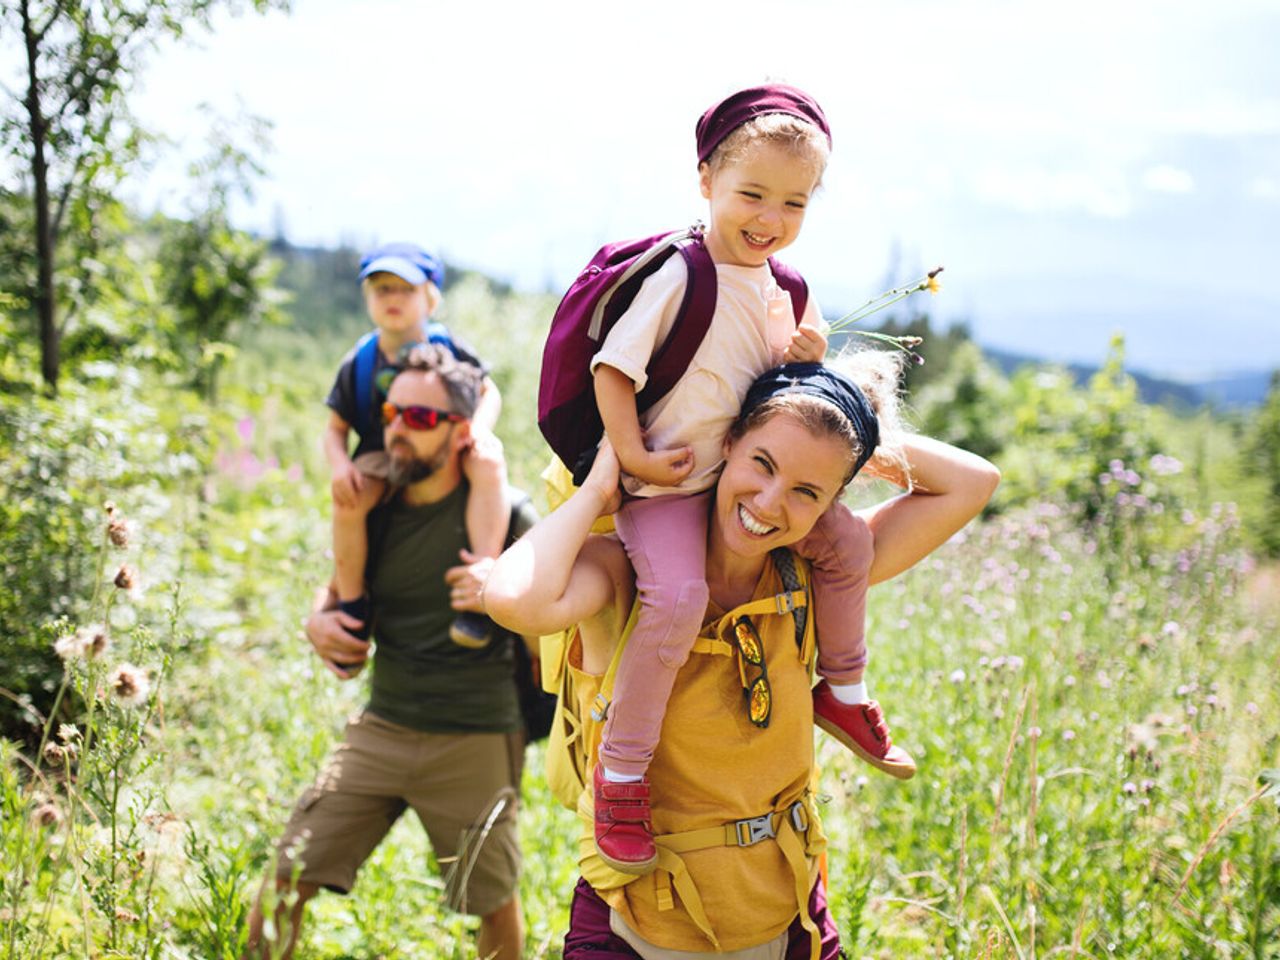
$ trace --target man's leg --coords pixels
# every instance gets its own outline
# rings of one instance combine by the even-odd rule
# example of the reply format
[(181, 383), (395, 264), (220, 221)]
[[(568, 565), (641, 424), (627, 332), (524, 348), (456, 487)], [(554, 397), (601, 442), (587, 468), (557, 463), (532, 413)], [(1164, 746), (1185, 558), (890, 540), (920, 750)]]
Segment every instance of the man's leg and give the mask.
[(268, 875), (263, 884), (248, 919), (248, 942), (241, 960), (289, 960), (292, 956), (300, 931), (306, 903), (318, 893), (320, 888), (316, 885), (299, 882), (292, 888), (296, 896), (289, 904), (290, 884), (280, 879), (276, 880), (276, 902), (274, 914), (275, 936), (265, 944), (262, 939), (264, 926), (263, 901), (272, 878)]
[(477, 953), (479, 960), (519, 960), (523, 952), (524, 934), (520, 900), (517, 892), (502, 906), (482, 917), (477, 940)]

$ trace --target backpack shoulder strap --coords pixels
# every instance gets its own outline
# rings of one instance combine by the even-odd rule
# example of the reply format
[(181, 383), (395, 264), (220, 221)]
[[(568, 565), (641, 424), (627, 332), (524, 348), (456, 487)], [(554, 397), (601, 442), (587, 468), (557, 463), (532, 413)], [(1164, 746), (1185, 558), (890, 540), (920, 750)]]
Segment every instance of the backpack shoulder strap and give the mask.
[(636, 397), (637, 411), (643, 411), (669, 392), (683, 375), (707, 332), (715, 312), (717, 297), (717, 270), (699, 232), (689, 242), (680, 244), (678, 248), (686, 263), (687, 281), (672, 331), (650, 361), (646, 386)]
[(372, 402), (374, 383), (373, 375), (378, 351), (378, 331), (370, 331), (359, 340), (356, 347), (354, 361), (354, 382), (357, 422), (353, 425), (359, 435), (363, 436), (372, 429)]
[(809, 296), (807, 283), (799, 272), (783, 263), (770, 257), (768, 262), (775, 279), (779, 286), (790, 294), (791, 298), (795, 322), (798, 326), (803, 318), (807, 305)]
[(795, 556), (788, 548), (780, 547), (769, 552), (788, 595), (793, 596), (802, 590), (807, 602), (802, 604), (790, 603), (794, 624), (796, 645), (803, 652), (804, 646), (808, 605), (808, 586), (802, 582), (795, 565)]

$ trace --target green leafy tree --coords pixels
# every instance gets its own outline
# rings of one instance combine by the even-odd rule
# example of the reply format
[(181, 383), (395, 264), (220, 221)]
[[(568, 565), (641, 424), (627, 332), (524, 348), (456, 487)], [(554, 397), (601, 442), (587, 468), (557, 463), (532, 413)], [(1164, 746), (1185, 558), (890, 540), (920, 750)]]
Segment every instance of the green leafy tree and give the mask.
[[(62, 264), (82, 260), (68, 255), (68, 233), (92, 245), (98, 211), (137, 156), (145, 135), (130, 116), (125, 94), (146, 53), (163, 40), (180, 37), (191, 24), (207, 26), (217, 0), (10, 0), (0, 7), (0, 26), (21, 36), (24, 68), (0, 113), (0, 143), (6, 153), (19, 162), (32, 203), (31, 235), (35, 266), (30, 291), (24, 291), (35, 314), (45, 388), (56, 392), (60, 369), (62, 339), (77, 306), (60, 278)], [(250, 0), (259, 12), (284, 0)]]
[[(216, 398), (218, 372), (235, 350), (233, 342), (242, 329), (285, 320), (279, 308), (284, 294), (273, 285), (281, 266), (270, 254), (270, 245), (230, 226), (229, 208), (235, 196), (251, 197), (253, 180), (263, 172), (256, 158), (267, 146), (267, 124), (259, 118), (247, 117), (238, 122), (245, 128), (243, 133), (230, 123), (214, 120), (208, 154), (192, 165), (193, 199), (187, 220), (169, 222), (163, 230), (158, 259), (165, 301), (177, 312), (169, 336), (174, 353), (192, 373), (192, 383), (208, 401)], [(248, 139), (252, 148), (239, 146), (242, 139)]]
[(1246, 471), (1262, 478), (1266, 485), (1262, 524), (1257, 536), (1263, 547), (1272, 556), (1280, 556), (1280, 371), (1273, 373), (1267, 398), (1259, 412), (1243, 453)]

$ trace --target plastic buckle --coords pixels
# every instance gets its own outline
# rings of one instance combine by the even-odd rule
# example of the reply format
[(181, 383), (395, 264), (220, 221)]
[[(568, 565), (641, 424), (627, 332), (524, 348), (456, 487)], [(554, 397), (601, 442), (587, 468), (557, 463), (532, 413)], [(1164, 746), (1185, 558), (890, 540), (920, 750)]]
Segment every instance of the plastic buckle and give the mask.
[(766, 839), (776, 838), (772, 814), (765, 814), (757, 817), (738, 820), (734, 824), (738, 846), (743, 847), (751, 846)]
[(604, 722), (607, 716), (610, 703), (602, 694), (597, 694), (590, 712), (591, 719), (598, 723)]
[(778, 615), (784, 615), (792, 613), (797, 609), (794, 590), (781, 593), (775, 594), (774, 598)]
[(797, 801), (790, 806), (789, 815), (792, 824), (797, 833), (807, 833), (809, 822), (806, 806), (805, 808), (803, 801)]

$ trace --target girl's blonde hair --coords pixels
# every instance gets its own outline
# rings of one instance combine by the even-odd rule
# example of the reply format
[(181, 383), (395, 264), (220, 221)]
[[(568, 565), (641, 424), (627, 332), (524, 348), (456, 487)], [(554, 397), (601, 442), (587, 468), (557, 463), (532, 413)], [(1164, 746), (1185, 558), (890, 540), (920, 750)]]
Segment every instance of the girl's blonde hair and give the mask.
[(830, 149), (826, 135), (815, 125), (791, 114), (770, 113), (755, 117), (735, 129), (719, 144), (706, 162), (711, 173), (715, 174), (725, 167), (741, 161), (756, 144), (768, 143), (780, 146), (813, 168), (815, 176), (815, 187), (819, 185), (830, 155)]
[[(828, 360), (827, 365), (850, 378), (861, 390), (876, 413), (879, 429), (879, 443), (870, 461), (874, 471), (901, 475), (910, 481), (907, 459), (903, 447), (906, 428), (902, 420), (901, 385), (904, 355), (899, 352), (876, 349), (849, 349)], [(863, 441), (848, 418), (833, 404), (808, 394), (784, 393), (770, 398), (736, 420), (729, 430), (729, 437), (735, 442), (752, 430), (763, 425), (780, 413), (790, 416), (816, 436), (837, 438), (848, 446), (849, 466), (844, 481), (845, 486), (853, 479), (853, 470), (861, 452)]]

